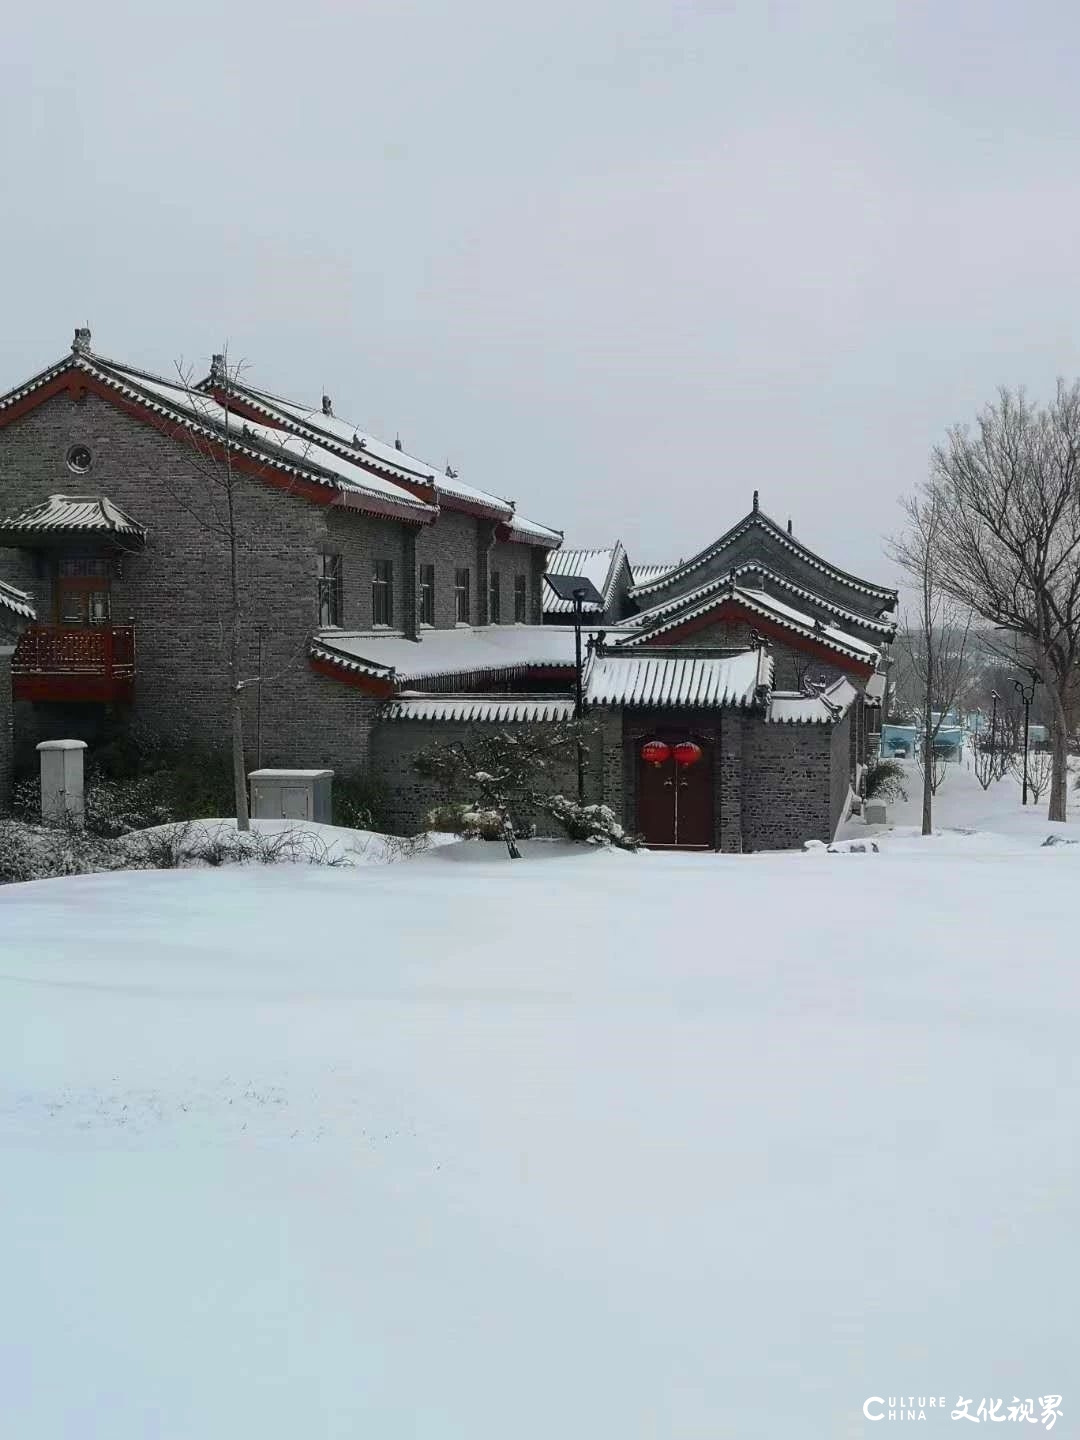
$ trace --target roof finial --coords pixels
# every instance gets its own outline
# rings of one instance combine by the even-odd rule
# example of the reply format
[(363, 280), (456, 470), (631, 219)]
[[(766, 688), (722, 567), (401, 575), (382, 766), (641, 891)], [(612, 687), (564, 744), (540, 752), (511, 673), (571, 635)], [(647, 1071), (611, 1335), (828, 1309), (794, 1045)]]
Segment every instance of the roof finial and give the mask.
[(402, 443), (399, 433), (395, 439), (395, 449), (400, 452), (404, 449)]
[(91, 330), (87, 327), (80, 327), (75, 329), (71, 348), (73, 353), (80, 354), (90, 353), (91, 344)]
[(793, 535), (793, 529), (792, 520), (789, 515), (787, 522), (787, 532), (789, 536)]
[(321, 398), (321, 407), (323, 416), (329, 416), (333, 415), (331, 398), (324, 393)]
[(211, 358), (210, 379), (213, 384), (221, 386), (227, 382), (227, 373), (225, 357), (224, 353), (214, 353)]
[(455, 470), (448, 461), (445, 468), (445, 477), (454, 479), (458, 478), (458, 471)]
[(753, 493), (753, 512), (758, 512), (759, 508), (759, 492), (756, 488)]

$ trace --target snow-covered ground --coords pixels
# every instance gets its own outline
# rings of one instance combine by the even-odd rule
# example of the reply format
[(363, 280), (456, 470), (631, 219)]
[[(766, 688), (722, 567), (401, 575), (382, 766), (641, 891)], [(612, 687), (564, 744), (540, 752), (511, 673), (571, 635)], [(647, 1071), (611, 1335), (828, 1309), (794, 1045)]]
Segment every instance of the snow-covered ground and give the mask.
[[(775, 1439), (874, 1435), (861, 1407), (868, 1395), (958, 1397), (1064, 1395), (1057, 1435), (1072, 1433), (1078, 1003), (1075, 903), (1080, 847), (1039, 848), (1046, 822), (1014, 822), (1003, 794), (990, 796), (1003, 838), (886, 836), (880, 855), (676, 856), (586, 852), (508, 864), (497, 846), (447, 847), (399, 864), (352, 870), (265, 866), (95, 875), (0, 889), (0, 1433), (16, 1440), (332, 1440)], [(948, 1414), (932, 1410), (926, 1428), (952, 1430)]]

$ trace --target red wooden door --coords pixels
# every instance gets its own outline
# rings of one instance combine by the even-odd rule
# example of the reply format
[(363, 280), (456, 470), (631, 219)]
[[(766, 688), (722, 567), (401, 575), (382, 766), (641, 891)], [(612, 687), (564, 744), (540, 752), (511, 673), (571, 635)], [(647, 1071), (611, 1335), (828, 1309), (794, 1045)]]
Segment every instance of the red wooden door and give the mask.
[[(687, 732), (665, 732), (655, 737), (649, 737), (638, 744), (638, 830), (649, 847), (713, 848), (712, 756), (710, 746)], [(702, 752), (695, 765), (678, 766), (672, 753), (660, 764), (651, 763), (641, 757), (642, 746), (648, 743), (648, 738), (659, 740), (673, 748), (680, 741), (694, 740)]]

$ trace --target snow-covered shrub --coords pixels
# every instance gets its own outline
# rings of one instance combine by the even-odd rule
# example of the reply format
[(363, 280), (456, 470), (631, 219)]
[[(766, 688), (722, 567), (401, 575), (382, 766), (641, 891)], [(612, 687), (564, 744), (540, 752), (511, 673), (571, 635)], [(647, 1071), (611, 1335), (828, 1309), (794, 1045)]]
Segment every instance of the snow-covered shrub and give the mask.
[(868, 799), (879, 799), (888, 801), (907, 800), (908, 796), (905, 787), (906, 773), (904, 768), (898, 761), (890, 759), (874, 759), (865, 767), (863, 783), (863, 798)]
[(504, 838), (506, 818), (502, 810), (495, 808), (485, 808), (477, 802), (456, 802), (434, 807), (425, 818), (425, 828), (430, 831), (441, 831), (472, 839), (498, 840)]
[(610, 807), (602, 804), (582, 804), (561, 795), (554, 795), (546, 803), (544, 809), (564, 830), (570, 839), (581, 842), (630, 850), (639, 848), (640, 842), (637, 837), (628, 833), (617, 819)]

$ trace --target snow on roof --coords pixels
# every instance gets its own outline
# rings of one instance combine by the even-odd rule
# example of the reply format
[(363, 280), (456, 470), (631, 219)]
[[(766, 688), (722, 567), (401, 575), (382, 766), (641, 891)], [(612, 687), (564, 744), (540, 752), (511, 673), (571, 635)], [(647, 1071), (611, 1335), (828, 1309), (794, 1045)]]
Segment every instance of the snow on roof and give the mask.
[(531, 723), (556, 722), (570, 719), (574, 713), (574, 701), (569, 698), (533, 695), (476, 695), (456, 696), (434, 695), (412, 696), (404, 694), (384, 704), (381, 717), (388, 720), (403, 721), (409, 720), (466, 722)]
[(30, 596), (25, 592), (5, 582), (0, 579), (0, 606), (24, 618), (31, 620), (36, 619), (36, 612)]
[(636, 588), (651, 583), (677, 567), (675, 563), (655, 564), (635, 564), (631, 565), (632, 586)]
[(826, 625), (815, 617), (799, 611), (761, 590), (731, 584), (734, 576), (727, 576), (727, 587), (720, 585), (703, 587), (704, 598), (688, 609), (680, 609), (661, 622), (633, 632), (620, 643), (627, 648), (652, 642), (658, 636), (686, 624), (728, 601), (733, 602), (807, 638), (814, 638), (838, 652), (874, 668), (879, 658), (879, 651), (871, 645), (833, 626)]
[[(613, 588), (617, 572), (618, 563), (624, 553), (620, 543), (608, 548), (578, 549), (563, 549), (551, 556), (546, 573), (563, 576), (579, 576), (588, 579), (602, 598), (602, 604), (582, 604), (583, 613), (600, 613), (610, 600), (609, 588)], [(544, 614), (572, 614), (574, 609), (573, 600), (560, 598), (545, 581), (543, 599)]]
[(342, 656), (369, 672), (406, 681), (440, 676), (503, 673), (546, 667), (573, 669), (575, 654), (574, 628), (557, 626), (494, 625), (425, 631), (421, 641), (412, 641), (399, 632), (377, 631), (351, 632), (324, 630), (316, 636), (316, 645)]
[(145, 529), (105, 496), (78, 496), (54, 494), (39, 504), (8, 518), (0, 520), (0, 530), (39, 531), (76, 531), (109, 533), (134, 539), (145, 538)]
[(529, 541), (535, 540), (547, 543), (549, 548), (556, 549), (562, 545), (563, 532), (539, 524), (515, 512), (506, 525), (510, 539), (518, 538)]
[(591, 657), (584, 677), (587, 703), (597, 705), (743, 707), (753, 704), (763, 689), (767, 690), (772, 680), (772, 660), (764, 650), (754, 649), (723, 657), (697, 657), (618, 654), (609, 652)]
[[(763, 580), (800, 598), (851, 625), (878, 633), (885, 642), (895, 637), (896, 624), (872, 619), (838, 605), (799, 585), (765, 565), (752, 561), (734, 567), (694, 588), (646, 609), (631, 617), (624, 624), (634, 628), (647, 628), (664, 618), (692, 607), (699, 601), (738, 582), (749, 576), (760, 576)], [(747, 584), (747, 589), (761, 589), (761, 586)]]
[(884, 673), (876, 673), (867, 681), (864, 692), (868, 701), (879, 705), (883, 700), (885, 695), (886, 677)]
[(750, 514), (701, 551), (662, 576), (635, 587), (634, 594), (636, 598), (666, 587), (678, 579), (693, 572), (722, 551), (750, 529), (756, 527), (764, 531), (785, 548), (798, 556), (808, 565), (853, 590), (877, 598), (895, 608), (898, 599), (896, 590), (875, 586), (849, 573), (834, 567), (810, 550), (763, 512), (756, 508)]
[(237, 396), (312, 432), (320, 433), (330, 439), (334, 445), (392, 470), (411, 480), (433, 485), (438, 494), (450, 496), (490, 511), (510, 525), (512, 530), (543, 538), (550, 537), (555, 544), (561, 541), (561, 533), (515, 516), (512, 501), (463, 482), (457, 475), (443, 472), (431, 464), (380, 440), (353, 423), (325, 410), (293, 402), (235, 381), (229, 381)]
[(790, 724), (797, 723), (831, 724), (844, 716), (860, 692), (847, 678), (842, 678), (813, 696), (795, 692), (773, 692), (767, 711), (766, 718), (769, 722)]
[(136, 388), (205, 425), (226, 431), (241, 443), (248, 442), (253, 450), (269, 450), (289, 465), (304, 471), (322, 472), (332, 484), (346, 491), (383, 497), (420, 514), (431, 512), (432, 507), (401, 486), (372, 474), (333, 450), (321, 446), (314, 441), (271, 425), (254, 422), (221, 405), (210, 395), (180, 383), (149, 376), (111, 362), (101, 362), (109, 370), (126, 379)]

